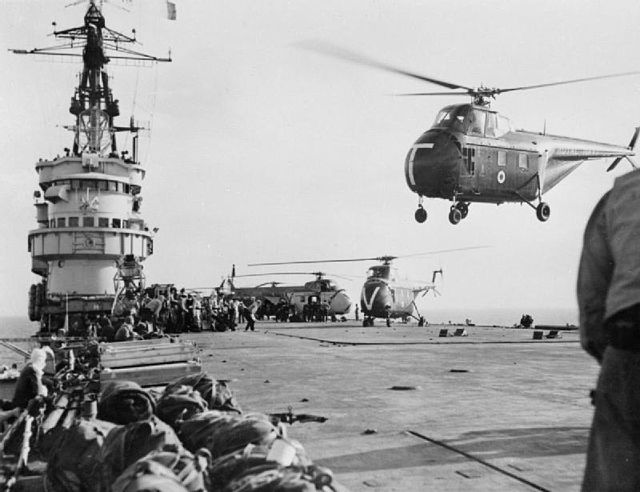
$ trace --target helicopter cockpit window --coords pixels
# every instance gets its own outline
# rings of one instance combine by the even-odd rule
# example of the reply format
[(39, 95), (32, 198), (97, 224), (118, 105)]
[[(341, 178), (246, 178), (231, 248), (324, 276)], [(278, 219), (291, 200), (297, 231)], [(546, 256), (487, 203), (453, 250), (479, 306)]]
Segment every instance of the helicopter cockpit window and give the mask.
[(439, 112), (433, 125), (433, 127), (444, 128), (448, 128), (455, 131), (462, 131), (464, 119), (470, 106), (465, 105), (463, 106), (454, 106), (446, 107)]
[(495, 113), (487, 112), (486, 114), (485, 137), (497, 137), (497, 116)]
[(486, 112), (481, 110), (475, 109), (469, 112), (467, 120), (468, 124), (468, 133), (471, 134), (483, 136), (484, 135), (484, 131), (486, 116)]
[(512, 131), (512, 127), (511, 123), (509, 119), (503, 116), (497, 115), (497, 126), (496, 130), (495, 137), (500, 137)]
[(331, 281), (323, 280), (320, 284), (320, 288), (321, 292), (328, 292), (334, 289), (332, 288), (334, 287)]
[(384, 265), (380, 266), (375, 266), (370, 268), (368, 272), (368, 278), (373, 278), (388, 279), (389, 277), (389, 267)]

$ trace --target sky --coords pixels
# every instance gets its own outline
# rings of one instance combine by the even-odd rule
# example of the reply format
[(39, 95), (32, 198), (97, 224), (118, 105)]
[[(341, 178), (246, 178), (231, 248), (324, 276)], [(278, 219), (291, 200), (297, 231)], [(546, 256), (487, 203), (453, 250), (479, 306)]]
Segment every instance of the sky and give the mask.
[[(170, 48), (173, 62), (148, 67), (108, 65), (113, 93), (120, 101), (123, 125), (132, 113), (151, 129), (142, 136), (142, 163), (147, 170), (142, 211), (151, 227), (159, 227), (153, 256), (144, 263), (147, 281), (190, 287), (217, 285), (235, 262), (238, 274), (270, 271), (246, 266), (258, 262), (399, 255), (485, 245), (485, 249), (399, 260), (395, 264), (408, 279), (430, 279), (432, 269), (444, 268), (441, 296), (420, 298), (422, 309), (575, 309), (575, 286), (584, 226), (596, 201), (629, 166), (622, 162), (614, 172), (606, 173), (610, 161), (587, 162), (544, 197), (552, 209), (550, 221), (541, 224), (527, 205), (472, 204), (467, 219), (455, 227), (448, 222), (449, 201), (431, 199), (424, 202), (430, 218), (422, 225), (413, 220), (418, 197), (404, 183), (404, 159), (413, 142), (431, 125), (440, 107), (466, 100), (458, 97), (394, 97), (397, 93), (438, 90), (436, 86), (312, 53), (296, 45), (309, 40), (330, 43), (415, 72), (468, 86), (512, 87), (640, 69), (635, 47), (640, 46), (640, 3), (633, 1), (552, 0), (492, 1), (270, 0), (177, 1), (177, 21), (168, 21), (163, 0), (133, 1), (106, 3), (103, 10), (109, 28), (128, 33), (135, 26), (140, 50), (165, 57)], [(11, 54), (7, 49), (52, 46), (51, 21), (60, 29), (81, 25), (86, 3), (65, 8), (66, 1), (0, 0), (0, 66), (5, 67), (0, 82), (0, 196), (4, 205), (0, 218), (0, 315), (26, 315), (28, 287), (35, 281), (26, 247), (28, 230), (36, 227), (32, 195), (38, 184), (34, 166), (39, 157), (53, 157), (72, 144), (72, 134), (61, 127), (73, 121), (67, 110), (81, 64)], [(626, 145), (640, 120), (640, 76), (500, 95), (491, 105), (521, 128), (575, 137)], [(353, 281), (338, 280), (357, 299), (369, 262), (317, 266), (330, 273), (357, 276)], [(287, 266), (294, 271), (316, 270)]]

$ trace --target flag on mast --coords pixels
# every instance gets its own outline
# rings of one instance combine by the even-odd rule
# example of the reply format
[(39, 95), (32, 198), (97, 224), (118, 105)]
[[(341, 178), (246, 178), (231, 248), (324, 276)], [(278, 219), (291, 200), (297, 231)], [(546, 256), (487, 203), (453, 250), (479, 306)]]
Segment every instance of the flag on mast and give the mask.
[(176, 15), (177, 15), (176, 11), (176, 7), (175, 3), (168, 0), (167, 1), (166, 3), (167, 7), (167, 18), (170, 20), (176, 20)]

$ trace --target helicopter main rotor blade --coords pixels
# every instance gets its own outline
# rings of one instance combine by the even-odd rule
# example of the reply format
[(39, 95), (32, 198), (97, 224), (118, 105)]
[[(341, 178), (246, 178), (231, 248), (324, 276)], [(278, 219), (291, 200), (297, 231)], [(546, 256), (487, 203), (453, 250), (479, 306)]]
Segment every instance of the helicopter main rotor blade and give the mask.
[(309, 260), (282, 262), (276, 262), (262, 263), (248, 264), (249, 267), (256, 266), (268, 266), (279, 265), (302, 264), (326, 263), (345, 262), (374, 261), (382, 261), (386, 262), (401, 258), (423, 256), (460, 251), (488, 248), (492, 246), (484, 245), (482, 246), (477, 246), (439, 250), (398, 256), (388, 255), (373, 257), (342, 259)]
[(448, 82), (412, 72), (378, 61), (368, 57), (327, 43), (316, 41), (297, 42), (297, 46), (304, 49), (365, 66), (410, 77), (425, 82), (427, 82), (451, 89), (465, 89), (472, 92), (475, 89), (458, 84)]
[(503, 89), (496, 89), (494, 90), (496, 94), (520, 90), (526, 90), (561, 85), (584, 82), (588, 81), (621, 77), (640, 74), (640, 71), (630, 71), (632, 72), (627, 72), (597, 76), (583, 78), (564, 81), (526, 86), (515, 87)]
[(276, 262), (262, 263), (248, 264), (249, 267), (258, 266), (271, 266), (280, 265), (303, 264), (332, 263), (337, 262), (346, 262), (369, 261), (375, 261), (379, 260), (379, 257), (371, 257), (367, 258), (341, 259), (310, 260), (295, 261), (285, 262)]
[(267, 272), (265, 273), (248, 274), (240, 275), (236, 275), (236, 278), (243, 277), (269, 276), (270, 275), (313, 275), (319, 273), (317, 272)]
[(427, 92), (413, 93), (405, 93), (393, 94), (396, 96), (452, 96), (450, 95), (457, 96), (467, 96), (473, 95), (474, 91), (468, 91), (464, 92), (431, 92), (425, 93)]
[(486, 245), (477, 246), (457, 248), (440, 250), (436, 251), (418, 253), (398, 256), (397, 258), (405, 258), (434, 255), (437, 254), (454, 252), (471, 250), (480, 249), (490, 248), (492, 246)]
[(309, 276), (313, 275), (324, 278), (330, 277), (334, 277), (339, 278), (346, 280), (352, 280), (361, 277), (357, 276), (347, 276), (342, 274), (338, 274), (325, 272), (314, 271), (316, 272), (269, 272), (252, 274), (238, 275), (237, 274), (236, 278), (241, 277), (254, 277), (259, 276), (282, 275), (302, 275)]

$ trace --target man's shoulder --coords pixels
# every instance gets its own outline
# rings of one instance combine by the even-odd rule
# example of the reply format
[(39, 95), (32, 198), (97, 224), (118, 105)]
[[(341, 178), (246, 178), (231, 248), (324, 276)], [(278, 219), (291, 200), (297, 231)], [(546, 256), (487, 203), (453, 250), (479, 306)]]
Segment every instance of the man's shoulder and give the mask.
[(616, 178), (612, 190), (615, 192), (624, 192), (628, 190), (635, 189), (640, 186), (640, 168), (630, 172)]

